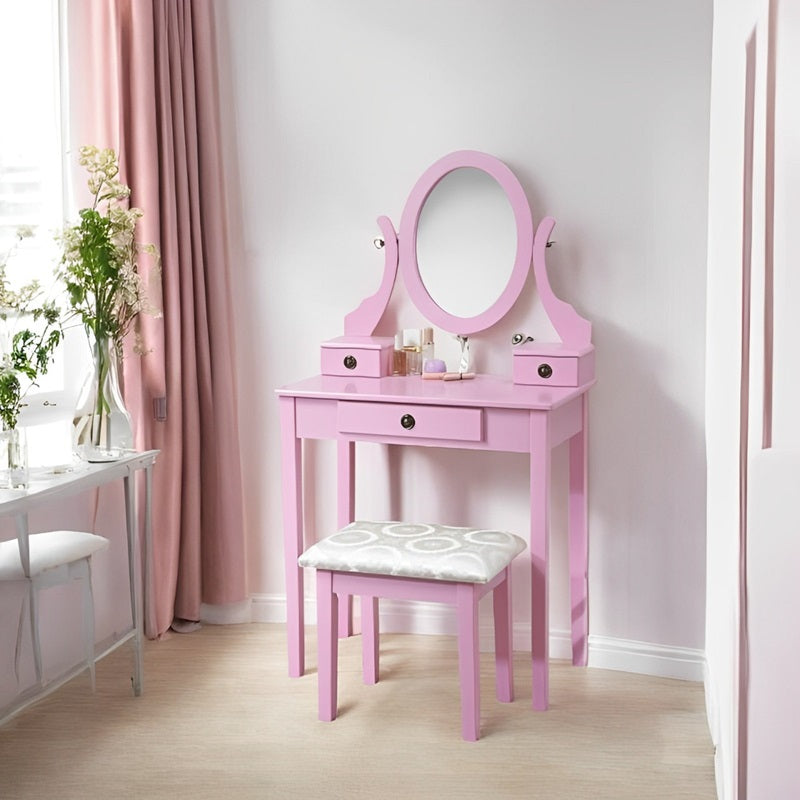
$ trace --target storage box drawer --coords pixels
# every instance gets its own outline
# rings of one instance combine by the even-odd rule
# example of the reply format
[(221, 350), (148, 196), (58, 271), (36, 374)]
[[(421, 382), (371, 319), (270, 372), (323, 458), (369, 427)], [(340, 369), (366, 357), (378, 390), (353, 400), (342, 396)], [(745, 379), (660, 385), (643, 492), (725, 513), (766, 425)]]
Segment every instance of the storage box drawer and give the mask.
[(580, 386), (593, 380), (595, 376), (595, 360), (593, 346), (579, 350), (571, 350), (560, 345), (533, 344), (520, 346), (513, 351), (513, 381), (518, 384), (559, 386), (564, 387)]
[(370, 403), (354, 401), (339, 401), (337, 415), (337, 426), (340, 433), (357, 434), (460, 441), (481, 441), (483, 437), (482, 409), (458, 407), (384, 403)]
[(370, 377), (383, 377), (391, 374), (391, 364), (394, 341), (391, 337), (341, 337), (323, 343), (321, 347), (321, 374), (326, 375)]

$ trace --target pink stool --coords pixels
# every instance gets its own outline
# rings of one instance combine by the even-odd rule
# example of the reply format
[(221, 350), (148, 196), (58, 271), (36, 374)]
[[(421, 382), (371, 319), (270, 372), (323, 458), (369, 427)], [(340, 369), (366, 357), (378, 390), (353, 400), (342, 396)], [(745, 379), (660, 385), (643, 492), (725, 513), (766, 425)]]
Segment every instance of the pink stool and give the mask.
[(317, 568), (318, 669), (319, 719), (332, 722), (337, 714), (338, 654), (338, 596), (357, 595), (362, 598), (362, 663), (365, 684), (375, 684), (378, 679), (378, 598), (443, 602), (456, 605), (462, 714), (462, 737), (470, 742), (479, 739), (480, 719), (478, 601), (491, 590), (493, 597), (497, 699), (505, 703), (513, 700), (512, 617), (510, 563), (527, 546), (520, 537), (502, 531), (420, 524), (357, 521), (315, 544), (299, 557), (300, 566)]

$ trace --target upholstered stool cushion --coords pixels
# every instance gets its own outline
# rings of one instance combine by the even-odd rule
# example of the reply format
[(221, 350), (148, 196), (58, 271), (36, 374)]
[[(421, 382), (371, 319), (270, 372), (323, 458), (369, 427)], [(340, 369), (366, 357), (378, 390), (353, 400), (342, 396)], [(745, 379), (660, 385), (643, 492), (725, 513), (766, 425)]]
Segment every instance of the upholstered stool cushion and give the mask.
[(525, 549), (527, 542), (514, 534), (499, 530), (397, 522), (356, 521), (314, 544), (301, 555), (298, 562), (301, 566), (341, 572), (353, 572), (471, 583), (487, 583)]
[[(61, 530), (29, 535), (30, 571), (32, 577), (50, 569), (85, 558), (108, 546), (110, 540), (97, 535), (81, 531)], [(0, 581), (10, 581), (21, 580), (25, 578), (20, 558), (17, 539), (0, 542)]]

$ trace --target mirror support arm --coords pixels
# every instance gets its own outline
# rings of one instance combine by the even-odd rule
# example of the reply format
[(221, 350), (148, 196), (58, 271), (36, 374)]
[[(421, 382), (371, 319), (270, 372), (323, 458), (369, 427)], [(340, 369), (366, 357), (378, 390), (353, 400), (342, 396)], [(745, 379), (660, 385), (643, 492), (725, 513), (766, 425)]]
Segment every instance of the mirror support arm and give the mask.
[(372, 336), (387, 307), (396, 279), (398, 268), (398, 241), (397, 234), (391, 221), (385, 216), (380, 216), (377, 221), (381, 231), (384, 244), (384, 271), (380, 286), (375, 294), (363, 300), (358, 308), (346, 315), (344, 321), (344, 335), (349, 336)]
[(545, 254), (550, 235), (556, 223), (552, 217), (545, 217), (538, 226), (534, 237), (533, 250), (533, 267), (536, 284), (543, 308), (564, 345), (571, 347), (581, 347), (591, 344), (592, 325), (589, 321), (579, 315), (572, 306), (556, 296), (550, 285), (547, 271)]

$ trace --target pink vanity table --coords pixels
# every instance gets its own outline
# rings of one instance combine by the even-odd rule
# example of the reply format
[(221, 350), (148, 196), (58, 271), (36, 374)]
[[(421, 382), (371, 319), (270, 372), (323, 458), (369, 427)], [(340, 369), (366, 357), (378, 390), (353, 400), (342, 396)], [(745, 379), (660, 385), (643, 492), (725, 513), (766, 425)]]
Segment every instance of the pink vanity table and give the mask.
[[(337, 440), (338, 500), (338, 528), (355, 519), (355, 441), (530, 454), (530, 551), (532, 574), (532, 613), (533, 708), (543, 710), (548, 706), (548, 573), (551, 454), (556, 445), (569, 442), (569, 550), (573, 665), (586, 665), (588, 632), (587, 531), (587, 391), (595, 381), (591, 325), (552, 293), (547, 276), (544, 252), (555, 221), (545, 217), (534, 234), (530, 209), (521, 185), (505, 164), (482, 152), (458, 151), (438, 161), (425, 172), (409, 194), (398, 233), (386, 216), (378, 219), (385, 256), (384, 276), (378, 291), (345, 318), (345, 336), (323, 346), (323, 371), (336, 374), (322, 374), (279, 388), (283, 490), (289, 674), (296, 677), (304, 674), (303, 573), (296, 560), (304, 548), (302, 508), (302, 439)], [(477, 170), (500, 185), (513, 212), (517, 242), (509, 279), (493, 305), (475, 316), (456, 316), (431, 297), (418, 261), (417, 242), (422, 211), (431, 193), (450, 175), (462, 169)], [(415, 307), (435, 326), (463, 337), (485, 330), (502, 318), (516, 302), (532, 267), (542, 304), (561, 342), (530, 342), (509, 349), (513, 378), (479, 374), (473, 379), (448, 382), (387, 374), (385, 359), (375, 356), (385, 349), (385, 338), (372, 336), (388, 303), (399, 270)], [(340, 629), (349, 632), (350, 610), (342, 603)]]

